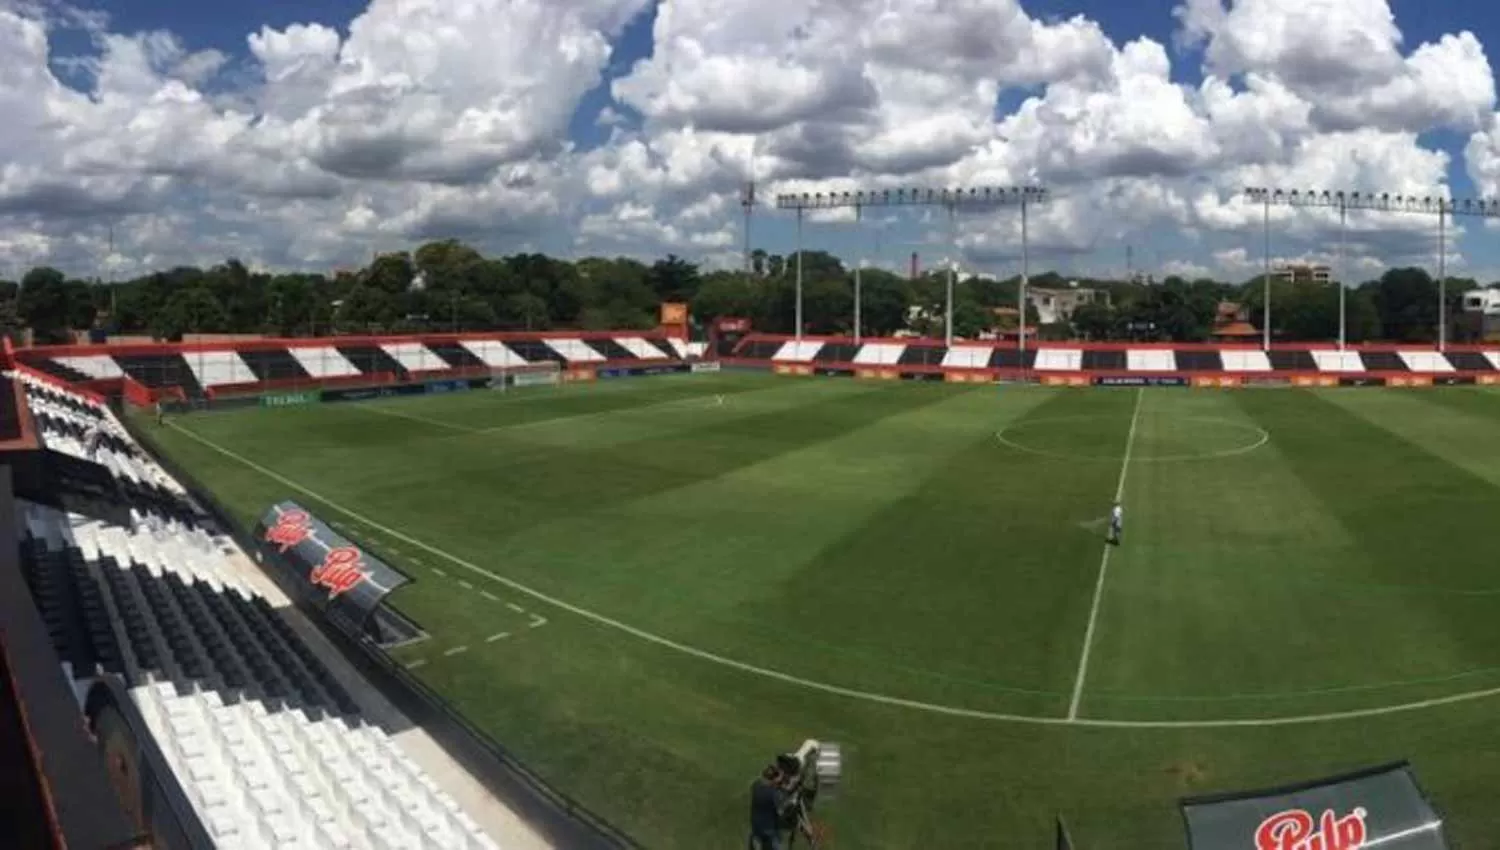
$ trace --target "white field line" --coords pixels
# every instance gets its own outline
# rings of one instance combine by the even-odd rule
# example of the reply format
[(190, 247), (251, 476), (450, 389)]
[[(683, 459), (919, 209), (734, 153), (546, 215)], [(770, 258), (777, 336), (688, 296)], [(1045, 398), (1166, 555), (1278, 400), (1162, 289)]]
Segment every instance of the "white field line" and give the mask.
[(470, 582), (463, 580), (458, 580), (458, 584), (462, 587), (468, 590), (473, 590), (474, 586)]
[(481, 590), (480, 592), (483, 597), (490, 600), (495, 602), (499, 602), (500, 600), (497, 596), (486, 590)]
[[(1104, 546), (1075, 682), (1066, 720), (1076, 721), (1086, 679), (1096, 625), (1101, 603), (1110, 556), (1113, 545), (1107, 541)], [(1144, 391), (1143, 387), (1137, 392), (1114, 499), (1114, 503), (1119, 503), (1123, 497)]]
[[(1065, 726), (1128, 729), (1162, 729), (1259, 728), (1322, 723), (1384, 716), (1500, 697), (1500, 686), (1393, 705), (1326, 713), (1255, 718), (1228, 718), (1193, 720), (1116, 720), (1089, 718), (1070, 719), (1054, 715), (1024, 715), (937, 704), (851, 688), (802, 677), (722, 656), (645, 630), (570, 603), (490, 571), (415, 538), (367, 518), (282, 475), (192, 432), (169, 419), (166, 425), (210, 449), (315, 500), (349, 518), (363, 522), (432, 555), (558, 609), (657, 646), (724, 667), (796, 687), (855, 700), (952, 717), (1039, 726)], [(407, 668), (419, 667), (426, 662), (414, 661)]]
[(468, 646), (464, 645), (463, 646), (453, 647), (442, 652), (443, 656), (448, 657), (468, 651)]
[(406, 664), (405, 667), (407, 670), (420, 668), (427, 663), (425, 659), (417, 659)]
[(485, 639), (485, 643), (491, 643), (510, 637), (510, 632), (501, 632), (490, 636)]

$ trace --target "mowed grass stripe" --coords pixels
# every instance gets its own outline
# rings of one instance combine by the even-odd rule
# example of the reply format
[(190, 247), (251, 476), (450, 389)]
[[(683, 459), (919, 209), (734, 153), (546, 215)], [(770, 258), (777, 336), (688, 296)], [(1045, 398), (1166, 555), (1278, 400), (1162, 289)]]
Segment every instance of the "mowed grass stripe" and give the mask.
[[(1444, 811), (1457, 845), (1483, 847), (1500, 831), (1500, 810), (1492, 804), (1500, 779), (1500, 759), (1483, 757), (1493, 748), (1494, 701), (1480, 701), (1385, 717), (1264, 729), (1094, 729), (1075, 726), (1042, 727), (946, 718), (814, 691), (675, 653), (561, 616), (535, 633), (532, 645), (497, 643), (490, 659), (478, 651), (423, 667), (418, 674), (449, 697), (463, 700), (472, 720), (528, 765), (653, 848), (696, 850), (741, 840), (746, 784), (772, 752), (811, 734), (843, 743), (851, 772), (839, 795), (820, 806), (833, 825), (837, 845), (880, 850), (931, 847), (1043, 846), (1052, 839), (1053, 813), (1065, 814), (1079, 845), (1144, 850), (1181, 845), (1183, 828), (1175, 803), (1181, 795), (1281, 784), (1397, 758), (1412, 758), (1428, 791)], [(176, 456), (245, 517), (253, 517), (287, 488), (166, 428), (160, 431)], [(1225, 479), (1216, 463), (1181, 467), (1223, 486), (1194, 488), (1185, 498), (1254, 498), (1255, 479)], [(1126, 556), (1143, 535), (1143, 495), (1129, 496)], [(1234, 543), (1250, 544), (1288, 532), (1220, 524)], [(1049, 482), (998, 478), (995, 488), (1043, 488)], [(799, 652), (796, 622), (788, 624), (784, 653)], [(1175, 403), (1221, 396), (1165, 390)], [(1265, 630), (1255, 622), (1243, 624), (1246, 643), (1264, 636)], [(401, 528), (419, 539), (445, 542), (418, 525)], [(1116, 565), (1112, 563), (1106, 613), (1115, 605)], [(1320, 511), (1305, 527), (1340, 524)], [(1131, 471), (1132, 491), (1148, 466), (1136, 465)], [(1320, 651), (1311, 641), (1300, 657)], [(872, 611), (871, 629), (885, 627)], [(1290, 520), (1296, 499), (1279, 517)]]
[[(1158, 430), (1181, 430), (1188, 421), (1222, 419), (1265, 427), (1273, 437), (1265, 447), (1247, 455), (1192, 462), (1138, 464), (1127, 499), (1127, 534), (1111, 571), (1112, 589), (1099, 638), (1105, 660), (1085, 702), (1088, 716), (1139, 719), (1282, 716), (1369, 707), (1454, 692), (1465, 684), (1433, 680), (1470, 667), (1464, 652), (1424, 649), (1429, 616), (1411, 612), (1412, 602), (1397, 589), (1377, 594), (1362, 592), (1363, 583), (1374, 581), (1360, 530), (1328, 498), (1360, 499), (1361, 473), (1328, 461), (1329, 448), (1306, 437), (1307, 421), (1322, 421), (1321, 402), (1308, 393), (1175, 394), (1164, 390), (1153, 395), (1142, 428), (1143, 444)], [(1326, 477), (1307, 482), (1309, 455), (1327, 466)], [(1338, 424), (1327, 435), (1359, 440), (1361, 435)], [(1459, 601), (1459, 609), (1479, 610), (1472, 602)], [(1446, 615), (1453, 605), (1434, 602)], [(1347, 493), (1331, 483), (1345, 480)]]
[[(1158, 390), (1147, 393), (1138, 430), (1136, 459), (1124, 500), (1126, 523), (1124, 544), (1112, 555), (1111, 584), (1098, 631), (1097, 668), (1084, 701), (1085, 715), (1114, 717), (1118, 709), (1108, 699), (1117, 695), (1220, 694), (1285, 687), (1286, 660), (1279, 650), (1244, 646), (1245, 612), (1265, 603), (1246, 599), (1267, 590), (1258, 582), (1242, 585), (1238, 579), (1300, 552), (1318, 557), (1349, 545), (1346, 529), (1322, 513), (1320, 499), (1300, 486), (1274, 438), (1255, 452), (1223, 457), (1212, 456), (1259, 440), (1258, 426), (1228, 394)], [(1157, 462), (1158, 456), (1178, 456), (1196, 451), (1205, 459)], [(1133, 716), (1155, 716), (1154, 707)]]
[[(715, 605), (733, 605), (741, 594), (755, 591), (757, 573), (795, 568), (798, 552), (805, 556), (808, 536), (820, 533), (816, 511), (804, 516), (798, 503), (820, 504), (814, 477), (798, 493), (783, 484), (768, 492), (763, 468), (774, 467), (791, 475), (816, 476), (819, 455), (844, 451), (851, 462), (868, 461), (879, 446), (910, 437), (908, 418), (968, 391), (938, 387), (907, 393), (881, 387), (855, 396), (841, 392), (797, 409), (766, 414), (782, 424), (774, 427), (757, 416), (619, 448), (618, 454), (578, 470), (573, 489), (559, 488), (567, 503), (540, 505), (533, 521), (499, 530), (479, 523), (461, 525), (444, 538), (445, 548), (588, 606), (640, 618), (670, 633), (691, 628), (695, 618), (709, 615)], [(629, 486), (612, 490), (608, 499), (596, 498), (600, 478), (612, 468), (627, 470)], [(538, 467), (537, 476), (568, 475), (572, 457), (559, 468)], [(870, 476), (865, 497), (878, 497), (880, 475)], [(530, 495), (557, 483), (537, 480), (523, 490)], [(893, 476), (920, 471), (916, 460), (903, 472), (887, 466)], [(475, 498), (482, 511), (493, 504), (489, 495)], [(769, 512), (764, 527), (754, 522), (757, 511)], [(521, 481), (512, 469), (506, 479), (514, 486)], [(735, 559), (727, 571), (720, 556)], [(864, 448), (843, 448), (849, 439)]]
[[(226, 431), (223, 418), (214, 420), (202, 436), (232, 446), (249, 458), (300, 480), (316, 480), (327, 496), (391, 515), (436, 517), (444, 526), (465, 534), (483, 533), (488, 541), (546, 520), (599, 508), (605, 504), (708, 477), (783, 449), (787, 443), (770, 442), (751, 446), (737, 440), (727, 441), (733, 453), (693, 457), (681, 450), (695, 443), (682, 437), (682, 417), (664, 415), (658, 436), (617, 445), (539, 447), (526, 443), (510, 443), (500, 434), (468, 439), (422, 439), (433, 431), (420, 423), (361, 414), (349, 449), (328, 452), (319, 441), (301, 442), (298, 429), (307, 426), (307, 415), (281, 421), (257, 416), (243, 420), (239, 431)], [(859, 423), (863, 408), (850, 407), (847, 418), (818, 416), (818, 408), (838, 408), (843, 392), (819, 391), (817, 383), (784, 381), (780, 388), (766, 389), (759, 404), (728, 406), (719, 415), (697, 420), (695, 431), (706, 434), (737, 429), (774, 430), (774, 422), (799, 422), (798, 410), (809, 416), (807, 430), (785, 434), (788, 443), (831, 437)], [(345, 429), (349, 414), (337, 405), (323, 405), (316, 413)], [(894, 413), (905, 399), (897, 394), (885, 408)], [(184, 426), (197, 430), (200, 421), (187, 417)], [(709, 447), (726, 443), (709, 439)]]
[[(1331, 401), (1338, 392), (1297, 390), (1290, 393), (1246, 393), (1235, 396), (1242, 408), (1273, 435), (1278, 454), (1301, 487), (1318, 498), (1321, 512), (1344, 526), (1349, 544), (1308, 558), (1295, 545), (1260, 569), (1285, 572), (1285, 583), (1248, 582), (1229, 594), (1238, 608), (1223, 613), (1238, 620), (1242, 637), (1254, 626), (1257, 639), (1242, 642), (1241, 657), (1260, 661), (1260, 666), (1235, 665), (1260, 675), (1240, 680), (1240, 694), (1427, 681), (1496, 665), (1497, 628), (1490, 599), (1426, 593), (1339, 593), (1335, 585), (1430, 585), (1436, 587), (1478, 587), (1485, 579), (1488, 541), (1474, 531), (1500, 507), (1500, 491)], [(1372, 694), (1353, 694), (1314, 700), (1317, 709), (1341, 709), (1384, 704), (1454, 692), (1454, 687), (1426, 686)], [(1298, 580), (1302, 572), (1315, 573), (1323, 584), (1309, 587)], [(1300, 705), (1278, 701), (1284, 709)]]
[[(1099, 464), (1067, 464), (1000, 446), (993, 433), (1008, 425), (1089, 416), (1103, 421), (1099, 436), (1122, 450), (1134, 395), (1006, 388), (991, 405), (1025, 405), (1020, 416), (995, 416), (943, 462), (931, 465), (917, 485), (822, 548), (776, 596), (741, 612), (744, 621), (761, 611), (785, 612), (818, 642), (806, 654), (825, 655), (830, 674), (874, 685), (883, 678), (928, 701), (1056, 716), (1066, 707), (1099, 561), (1101, 538), (1086, 528), (1087, 520), (1106, 514), (1119, 471)], [(894, 668), (884, 671), (851, 657), (889, 658)]]

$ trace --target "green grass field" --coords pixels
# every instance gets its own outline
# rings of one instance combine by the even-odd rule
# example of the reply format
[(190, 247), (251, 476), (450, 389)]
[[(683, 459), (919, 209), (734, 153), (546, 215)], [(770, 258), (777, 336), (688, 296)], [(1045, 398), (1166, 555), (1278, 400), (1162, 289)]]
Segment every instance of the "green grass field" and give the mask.
[[(416, 579), (392, 600), (432, 636), (396, 655), (543, 775), (653, 848), (743, 847), (749, 782), (771, 755), (810, 736), (844, 744), (846, 782), (822, 808), (840, 848), (1044, 847), (1060, 811), (1082, 849), (1183, 847), (1179, 796), (1288, 782), (1408, 757), (1461, 843), (1488, 847), (1500, 830), (1500, 573), (1493, 530), (1500, 515), (1500, 393), (1476, 388), (1413, 390), (1089, 390), (842, 381), (726, 373), (181, 417), (153, 433), (248, 523), (278, 499), (296, 498), (396, 562)], [(1104, 518), (1123, 487), (1125, 542), (1105, 559)]]

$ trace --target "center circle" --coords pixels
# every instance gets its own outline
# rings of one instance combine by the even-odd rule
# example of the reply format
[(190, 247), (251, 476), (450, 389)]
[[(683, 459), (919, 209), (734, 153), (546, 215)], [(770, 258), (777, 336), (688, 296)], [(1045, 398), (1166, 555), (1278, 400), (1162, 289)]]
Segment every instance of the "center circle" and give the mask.
[[(1149, 424), (1135, 433), (1130, 454), (1131, 462), (1173, 462), (1227, 458), (1254, 451), (1269, 442), (1270, 434), (1259, 426), (1220, 417), (1173, 414), (1144, 414), (1141, 421)], [(1031, 454), (1065, 460), (1120, 463), (1124, 448), (1110, 431), (1100, 427), (1101, 423), (1117, 423), (1117, 418), (1098, 415), (1074, 415), (1029, 419), (1009, 424), (996, 433), (996, 440), (1009, 448)]]

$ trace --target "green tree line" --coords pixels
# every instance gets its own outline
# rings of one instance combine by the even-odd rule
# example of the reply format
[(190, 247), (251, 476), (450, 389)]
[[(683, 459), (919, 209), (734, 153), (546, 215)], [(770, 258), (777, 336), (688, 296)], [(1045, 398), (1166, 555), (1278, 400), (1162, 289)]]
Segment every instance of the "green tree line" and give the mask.
[[(189, 333), (262, 333), (281, 336), (448, 331), (578, 329), (648, 329), (655, 326), (662, 301), (688, 301), (696, 324), (722, 316), (748, 317), (758, 331), (788, 333), (794, 331), (796, 257), (754, 252), (752, 270), (706, 270), (674, 255), (648, 263), (625, 257), (566, 260), (535, 253), (489, 258), (460, 241), (426, 243), (414, 251), (380, 254), (364, 267), (335, 273), (253, 272), (235, 258), (209, 268), (180, 266), (109, 284), (72, 278), (51, 267), (32, 268), (18, 282), (0, 280), (0, 330), (11, 333), (28, 326), (39, 343), (66, 341), (72, 331), (86, 329), (175, 340)], [(1075, 310), (1068, 321), (1039, 327), (1044, 339), (1203, 341), (1211, 337), (1222, 301), (1243, 304), (1257, 329), (1261, 320), (1262, 279), (1238, 283), (1170, 277), (1159, 283), (1065, 277), (1049, 271), (1030, 278), (1032, 288), (1089, 288), (1108, 295)], [(1420, 342), (1436, 338), (1438, 284), (1421, 268), (1394, 269), (1347, 291), (1348, 339)], [(944, 272), (928, 272), (913, 279), (882, 269), (863, 269), (859, 275), (863, 333), (874, 337), (904, 331), (942, 335), (947, 285)], [(802, 252), (804, 330), (816, 334), (846, 334), (853, 330), (855, 272), (839, 258), (825, 251)], [(1338, 336), (1338, 285), (1272, 282), (1273, 332), (1279, 340), (1329, 340)], [(970, 339), (992, 330), (1015, 330), (1019, 278), (961, 277), (955, 288), (954, 334)], [(1476, 286), (1473, 280), (1449, 279), (1448, 294), (1456, 317), (1461, 293)], [(1037, 324), (1037, 311), (1028, 304), (1027, 323)]]

